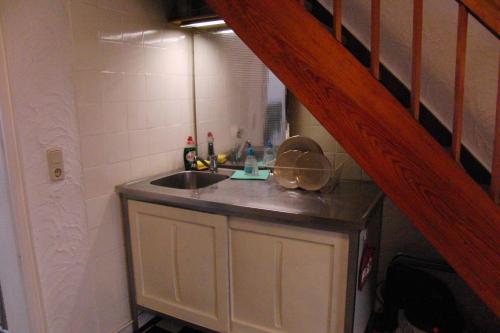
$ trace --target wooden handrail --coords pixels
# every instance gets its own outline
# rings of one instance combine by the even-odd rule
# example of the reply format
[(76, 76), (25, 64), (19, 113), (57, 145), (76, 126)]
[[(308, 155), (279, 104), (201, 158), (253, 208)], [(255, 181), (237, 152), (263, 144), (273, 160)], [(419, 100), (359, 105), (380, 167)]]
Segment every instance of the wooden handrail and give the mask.
[(500, 316), (500, 254), (498, 250), (498, 240), (500, 236), (500, 210), (483, 190), (450, 158), (445, 150), (413, 119), (390, 93), (325, 29), (296, 2), (285, 0), (262, 1), (250, 0), (205, 0), (220, 15), (237, 34), (298, 98), (421, 231), (496, 314)]
[(484, 25), (498, 37), (500, 34), (500, 0), (456, 0), (466, 6), (469, 12), (474, 16)]

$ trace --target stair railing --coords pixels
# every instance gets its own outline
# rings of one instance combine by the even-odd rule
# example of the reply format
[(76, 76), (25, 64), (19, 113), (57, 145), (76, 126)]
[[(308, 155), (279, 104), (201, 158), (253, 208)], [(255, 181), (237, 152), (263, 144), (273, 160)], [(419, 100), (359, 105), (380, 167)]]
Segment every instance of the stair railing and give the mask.
[[(498, 37), (500, 30), (500, 2), (493, 0), (455, 0), (459, 3), (458, 10), (457, 39), (455, 77), (454, 108), (452, 138), (451, 155), (456, 162), (460, 163), (462, 143), (464, 111), (465, 76), (468, 20), (469, 15), (473, 15), (494, 35)], [(412, 58), (411, 63), (411, 95), (410, 112), (418, 122), (420, 113), (421, 76), (423, 16), (423, 0), (413, 0)], [(489, 188), (489, 192), (495, 203), (500, 204), (500, 64), (499, 66), (499, 84), (497, 98), (496, 120), (494, 134), (493, 156), (491, 168), (491, 182)], [(381, 0), (371, 0), (371, 36), (370, 49), (371, 63), (370, 70), (373, 76), (378, 80), (380, 79), (380, 38)], [(336, 39), (341, 42), (341, 34), (342, 0), (333, 0), (333, 32)], [(304, 6), (304, 0), (300, 1)]]
[[(371, 74), (341, 45), (341, 0), (334, 0), (334, 37), (300, 6), (301, 1), (279, 0), (205, 0), (218, 13), (247, 45), (281, 80), (410, 219), (451, 265), (496, 314), (500, 315), (500, 256), (498, 249), (500, 235), (500, 209), (431, 136), (415, 121), (416, 101), (413, 105), (413, 117), (409, 115), (400, 103), (378, 82), (377, 73), (379, 64), (378, 53), (373, 53)], [(415, 0), (414, 49), (422, 48), (419, 41), (421, 0)], [(412, 59), (412, 86), (417, 88), (420, 82), (419, 55)], [(374, 14), (379, 17), (371, 23), (380, 26), (379, 3), (374, 3)], [(464, 1), (464, 6), (468, 2), (483, 8), (481, 4), (496, 0)], [(414, 89), (412, 101), (420, 100), (418, 89)], [(493, 180), (491, 192), (496, 192)], [(496, 27), (490, 23), (490, 30)]]

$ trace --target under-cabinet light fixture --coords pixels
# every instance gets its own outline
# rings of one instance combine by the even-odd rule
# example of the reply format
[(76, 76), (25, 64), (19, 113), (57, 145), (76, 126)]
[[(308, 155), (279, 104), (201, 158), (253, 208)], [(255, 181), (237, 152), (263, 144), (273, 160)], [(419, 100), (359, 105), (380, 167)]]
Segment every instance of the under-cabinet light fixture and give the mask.
[(211, 20), (209, 21), (201, 21), (183, 24), (179, 26), (182, 28), (197, 28), (208, 27), (225, 25), (225, 21), (223, 20)]

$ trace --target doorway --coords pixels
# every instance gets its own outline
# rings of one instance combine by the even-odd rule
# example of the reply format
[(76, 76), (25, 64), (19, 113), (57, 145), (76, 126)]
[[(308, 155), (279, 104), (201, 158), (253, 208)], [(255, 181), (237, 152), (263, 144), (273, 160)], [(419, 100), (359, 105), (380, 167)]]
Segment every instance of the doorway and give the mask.
[(2, 329), (6, 329), (8, 328), (7, 325), (6, 316), (3, 299), (2, 292), (1, 283), (0, 285), (0, 332)]
[(9, 194), (7, 171), (5, 160), (5, 149), (3, 137), (3, 131), (0, 118), (0, 254), (0, 327), (9, 329), (9, 333), (20, 333), (31, 332), (28, 317), (23, 279), (16, 240), (15, 227), (11, 206), (11, 198)]

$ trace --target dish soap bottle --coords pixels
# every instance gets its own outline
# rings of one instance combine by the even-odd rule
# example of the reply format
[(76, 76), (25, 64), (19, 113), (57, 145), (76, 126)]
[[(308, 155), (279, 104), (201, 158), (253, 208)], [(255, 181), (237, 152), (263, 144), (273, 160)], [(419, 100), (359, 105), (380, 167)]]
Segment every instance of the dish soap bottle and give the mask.
[(258, 174), (258, 163), (256, 158), (255, 155), (253, 147), (249, 144), (248, 148), (247, 149), (247, 156), (245, 161), (244, 170), (245, 174), (248, 175), (253, 176), (257, 176)]
[(192, 137), (193, 136), (189, 136), (187, 140), (187, 143), (184, 149), (184, 155), (183, 153), (185, 170), (193, 170), (193, 165), (197, 162), (195, 161), (197, 154), (197, 148)]

